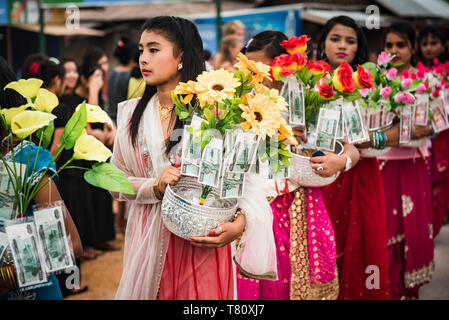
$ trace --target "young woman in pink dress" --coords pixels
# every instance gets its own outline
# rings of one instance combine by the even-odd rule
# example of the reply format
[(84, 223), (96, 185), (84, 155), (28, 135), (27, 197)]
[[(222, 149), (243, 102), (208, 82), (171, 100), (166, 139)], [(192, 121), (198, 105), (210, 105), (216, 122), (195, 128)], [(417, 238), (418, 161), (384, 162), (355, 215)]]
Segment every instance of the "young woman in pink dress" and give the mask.
[[(237, 282), (238, 299), (261, 300), (283, 300), (336, 299), (339, 290), (336, 266), (336, 253), (334, 233), (321, 193), (320, 188), (308, 188), (301, 186), (291, 179), (267, 180), (259, 182), (265, 186), (265, 193), (271, 200), (271, 206), (273, 217), (273, 229), (276, 245), (278, 280), (274, 281), (249, 279), (238, 273)], [(265, 31), (254, 36), (243, 50), (249, 59), (269, 65), (276, 56), (286, 53), (285, 49), (281, 46), (281, 42), (288, 39), (284, 34), (278, 31)], [(344, 154), (340, 155), (330, 154), (320, 157), (312, 158), (311, 166), (316, 170), (322, 164), (324, 171), (314, 171), (324, 176), (331, 176), (347, 167), (347, 154), (355, 165), (358, 160), (358, 153), (354, 146), (346, 144)], [(282, 82), (274, 81), (266, 81), (264, 85), (281, 90)], [(305, 140), (303, 128), (299, 127), (293, 129), (296, 138)]]
[[(393, 148), (386, 154), (378, 158), (383, 177), (386, 206), (390, 281), (393, 299), (399, 299), (418, 298), (419, 287), (429, 281), (434, 270), (434, 263), (433, 258), (434, 252), (432, 220), (431, 185), (429, 171), (429, 152), (426, 139), (419, 148), (401, 146)], [(405, 70), (412, 72), (417, 71), (413, 67), (413, 58), (416, 48), (416, 32), (412, 26), (404, 22), (397, 22), (386, 29), (384, 36), (384, 51), (397, 56), (392, 60), (393, 64), (403, 63), (397, 68), (399, 76)], [(413, 126), (412, 133), (412, 139), (419, 139), (433, 134), (431, 126), (424, 127)]]
[(195, 237), (188, 241), (174, 235), (164, 227), (161, 216), (161, 201), (167, 185), (175, 185), (181, 179), (180, 168), (171, 165), (168, 154), (172, 147), (177, 144), (182, 130), (182, 124), (173, 109), (171, 93), (180, 81), (194, 80), (205, 69), (202, 42), (196, 26), (186, 19), (165, 16), (150, 19), (144, 25), (139, 45), (140, 55), (139, 65), (147, 87), (142, 98), (122, 102), (118, 108), (118, 129), (111, 161), (126, 174), (135, 192), (134, 196), (112, 193), (119, 200), (129, 201), (130, 207), (125, 239), (123, 274), (116, 295), (116, 299), (232, 299), (234, 295), (234, 275), (230, 243), (242, 234), (242, 241), (233, 258), (246, 273), (276, 279), (274, 239), (267, 231), (271, 226), (269, 203), (260, 194), (256, 185), (245, 187), (256, 194), (238, 201), (245, 214), (239, 214), (233, 222), (225, 223), (205, 237)]

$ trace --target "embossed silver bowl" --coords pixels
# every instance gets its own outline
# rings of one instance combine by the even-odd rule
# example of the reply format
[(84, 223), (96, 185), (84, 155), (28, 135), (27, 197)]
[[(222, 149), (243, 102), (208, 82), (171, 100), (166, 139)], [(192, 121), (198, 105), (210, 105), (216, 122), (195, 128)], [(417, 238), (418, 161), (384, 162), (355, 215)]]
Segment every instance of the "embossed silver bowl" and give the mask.
[[(389, 150), (390, 152), (390, 147), (385, 147), (387, 148), (381, 149), (369, 148), (363, 149), (360, 153), (361, 156), (365, 158), (371, 158), (380, 156), (386, 154)], [(388, 124), (387, 125), (376, 128), (373, 128), (369, 129), (370, 132), (374, 131), (383, 130), (389, 129), (392, 125), (392, 122)]]
[(419, 148), (425, 139), (426, 138), (420, 138), (422, 139), (411, 140), (410, 142), (406, 143), (400, 145), (400, 147), (406, 147), (415, 148)]
[(230, 220), (234, 215), (237, 209), (237, 199), (220, 199), (219, 190), (213, 189), (209, 194), (203, 206), (198, 205), (202, 189), (202, 185), (198, 183), (196, 178), (182, 177), (176, 186), (167, 186), (165, 194), (162, 203), (162, 214), (163, 222), (166, 228), (176, 235), (185, 239), (189, 239), (194, 236), (204, 235), (220, 225)]
[[(328, 185), (335, 181), (340, 173), (337, 173), (330, 177), (322, 177), (316, 174), (314, 170), (310, 167), (310, 157), (305, 156), (296, 154), (293, 153), (293, 156), (290, 160), (290, 180), (302, 186), (309, 187), (320, 187)], [(339, 154), (343, 154), (343, 145), (337, 140), (335, 147), (335, 153)]]

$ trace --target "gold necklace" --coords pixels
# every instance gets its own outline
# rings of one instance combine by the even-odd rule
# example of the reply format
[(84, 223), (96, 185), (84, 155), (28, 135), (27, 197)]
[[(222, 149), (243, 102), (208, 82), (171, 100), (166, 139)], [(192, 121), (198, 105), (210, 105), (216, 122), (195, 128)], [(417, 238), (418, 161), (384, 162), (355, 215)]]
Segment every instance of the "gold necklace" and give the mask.
[(160, 115), (160, 119), (163, 120), (167, 119), (170, 115), (173, 109), (174, 109), (174, 105), (173, 105), (166, 107), (161, 106), (160, 101), (158, 95), (156, 98), (156, 102), (158, 106)]

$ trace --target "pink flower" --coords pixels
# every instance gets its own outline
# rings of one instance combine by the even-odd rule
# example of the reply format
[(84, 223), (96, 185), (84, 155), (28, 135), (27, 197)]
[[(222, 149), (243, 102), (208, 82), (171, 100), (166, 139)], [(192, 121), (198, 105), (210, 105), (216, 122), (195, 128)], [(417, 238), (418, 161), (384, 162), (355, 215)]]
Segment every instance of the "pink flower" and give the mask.
[(401, 92), (395, 95), (394, 99), (397, 103), (401, 102), (405, 104), (411, 104), (415, 99), (413, 96), (405, 92)]
[(412, 79), (410, 78), (405, 78), (402, 82), (403, 87), (406, 89), (408, 89), (410, 86), (412, 82)]
[(449, 89), (449, 83), (445, 83), (444, 85), (444, 89)]
[(427, 92), (428, 88), (429, 88), (429, 84), (426, 82), (422, 82), (424, 83), (420, 83), (416, 90), (417, 93), (423, 93)]
[(390, 86), (383, 88), (380, 90), (380, 94), (384, 99), (388, 98), (392, 90)]
[(367, 88), (363, 89), (360, 89), (359, 92), (363, 97), (366, 97), (368, 95), (369, 91), (369, 89)]
[(417, 74), (417, 78), (420, 80), (423, 80), (425, 76), (425, 71), (421, 69), (422, 70), (418, 70)]
[(439, 63), (439, 62), (438, 58), (434, 58), (433, 60), (433, 64), (436, 65), (440, 64)]
[(409, 72), (406, 68), (402, 73), (401, 77), (402, 76), (404, 78), (409, 78), (410, 77)]
[(387, 53), (383, 51), (383, 52), (380, 53), (377, 60), (377, 64), (380, 66), (382, 66), (388, 64), (390, 57)]
[(389, 81), (390, 79), (390, 81), (395, 79), (397, 75), (398, 70), (396, 68), (392, 68), (387, 72), (386, 76)]
[(416, 78), (416, 73), (412, 72), (410, 74), (410, 78), (413, 80), (417, 79)]
[(439, 89), (435, 89), (431, 94), (432, 98), (436, 99), (439, 95), (440, 91)]

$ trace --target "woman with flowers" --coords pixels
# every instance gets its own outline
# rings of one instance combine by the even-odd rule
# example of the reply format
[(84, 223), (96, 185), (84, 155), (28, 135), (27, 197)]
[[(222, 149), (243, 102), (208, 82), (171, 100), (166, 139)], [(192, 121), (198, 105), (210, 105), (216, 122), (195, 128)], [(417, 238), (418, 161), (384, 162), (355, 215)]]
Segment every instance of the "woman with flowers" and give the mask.
[[(338, 281), (336, 269), (336, 259), (334, 233), (321, 194), (320, 188), (305, 188), (288, 179), (260, 181), (265, 184), (265, 192), (270, 201), (271, 208), (273, 213), (273, 232), (275, 236), (277, 259), (278, 281), (255, 280), (250, 279), (238, 274), (238, 299), (270, 299), (275, 300), (306, 299), (335, 299), (338, 294)], [(243, 50), (249, 59), (243, 59), (235, 67), (257, 74), (261, 72), (262, 63), (271, 65), (272, 81), (264, 80), (264, 84), (270, 87), (280, 89), (283, 83), (279, 80), (279, 75), (294, 72), (300, 66), (314, 71), (314, 75), (325, 76), (330, 68), (324, 61), (308, 62), (305, 53), (309, 38), (305, 35), (288, 39), (283, 33), (276, 31), (265, 31), (254, 36)], [(338, 156), (329, 154), (325, 156), (319, 157), (326, 168), (326, 174), (331, 175), (342, 169), (340, 162), (346, 165), (346, 157), (342, 155)], [(307, 141), (303, 127), (299, 126), (295, 128), (285, 136), (290, 136), (291, 143), (296, 144), (295, 138)], [(319, 166), (315, 162), (310, 166)]]
[[(33, 198), (33, 203), (40, 205), (49, 205), (49, 198), (52, 201), (62, 200), (55, 183), (50, 177), (56, 172), (56, 168), (52, 161), (52, 156), (48, 151), (32, 143), (17, 144), (18, 140), (14, 135), (12, 141), (15, 145), (14, 150), (14, 157), (15, 161), (27, 164), (26, 160), (29, 154), (31, 159), (36, 159), (35, 163), (29, 163), (27, 172), (28, 176), (27, 179), (33, 181), (30, 187), (34, 187), (40, 180), (35, 178), (47, 172), (39, 185), (41, 186), (48, 182)], [(36, 92), (42, 82), (36, 79), (32, 79), (34, 84), (26, 87), (31, 90), (20, 90), (21, 86), (15, 80), (14, 74), (3, 58), (0, 58), (0, 87), (3, 88), (9, 83), (15, 83), (15, 85), (0, 91), (0, 104), (2, 111), (2, 116), (7, 122), (1, 121), (0, 138), (2, 142), (0, 150), (3, 158), (12, 161), (13, 157), (8, 142), (8, 132), (5, 126), (13, 114), (24, 110), (20, 110), (21, 106), (26, 106), (27, 102), (23, 97), (13, 90), (21, 91), (22, 95), (26, 92), (32, 91)], [(0, 300), (62, 300), (61, 292), (56, 278), (53, 274), (49, 279), (49, 285), (39, 288), (22, 291), (8, 285), (4, 278), (0, 278)], [(78, 232), (69, 213), (64, 216), (66, 228), (71, 239), (76, 259), (82, 256), (82, 247)], [(26, 123), (37, 125), (42, 121), (55, 118), (49, 114), (47, 118), (38, 119), (37, 114), (32, 114), (36, 111), (28, 111), (29, 113), (21, 117), (22, 124)], [(41, 91), (39, 97), (44, 101), (48, 102), (47, 98), (53, 96), (45, 91)], [(32, 214), (31, 205), (27, 209), (26, 215)], [(50, 165), (48, 173), (46, 169)], [(42, 107), (48, 105), (46, 102)], [(23, 129), (29, 129), (24, 126)]]
[[(325, 203), (335, 231), (337, 250), (337, 261), (339, 268), (340, 288), (339, 299), (390, 299), (390, 293), (388, 271), (388, 259), (385, 214), (382, 177), (379, 170), (376, 158), (362, 158), (352, 169), (341, 174), (336, 181), (322, 190)], [(373, 86), (373, 80), (369, 73), (359, 66), (367, 56), (366, 40), (361, 29), (354, 20), (346, 16), (339, 16), (329, 20), (324, 27), (318, 42), (318, 54), (330, 63), (335, 88), (342, 92), (351, 92), (358, 88), (369, 88)], [(366, 285), (367, 276), (366, 271), (369, 265), (376, 265), (379, 269), (379, 288), (371, 291)], [(352, 70), (357, 70), (353, 75)]]
[[(432, 219), (431, 188), (429, 172), (429, 152), (426, 138), (419, 148), (403, 146), (393, 148), (387, 153), (379, 157), (384, 184), (386, 207), (390, 284), (393, 299), (410, 298), (418, 298), (419, 287), (429, 281), (434, 270), (433, 252), (434, 246), (433, 242)], [(391, 62), (395, 64), (401, 64), (393, 74), (397, 73), (404, 84), (406, 78), (418, 79), (424, 77), (424, 71), (413, 68), (413, 55), (416, 49), (416, 32), (410, 24), (403, 22), (396, 22), (384, 31), (384, 50), (395, 57)], [(412, 128), (412, 139), (424, 138), (432, 133), (432, 126), (414, 126)], [(397, 101), (401, 96), (395, 97)], [(417, 93), (421, 90), (417, 88)]]
[[(437, 236), (445, 219), (448, 219), (449, 204), (449, 200), (447, 196), (449, 193), (449, 148), (448, 144), (449, 138), (449, 130), (444, 130), (431, 139), (432, 143), (431, 153), (434, 171), (433, 192), (432, 224), (435, 238)], [(443, 77), (449, 74), (448, 68), (449, 64), (447, 60), (448, 55), (446, 51), (444, 36), (440, 30), (433, 26), (428, 26), (420, 31), (418, 37), (418, 52), (417, 57), (420, 62), (435, 73)], [(446, 81), (441, 88), (441, 95), (448, 90), (449, 85)]]
[[(126, 232), (123, 273), (116, 296), (117, 299), (232, 299), (234, 295), (234, 282), (230, 243), (243, 234), (242, 240), (248, 232), (263, 232), (259, 227), (247, 223), (246, 216), (250, 217), (251, 207), (263, 205), (258, 203), (263, 197), (255, 186), (256, 197), (247, 200), (253, 204), (243, 208), (247, 214), (239, 214), (233, 222), (228, 222), (211, 231), (208, 236), (194, 237), (189, 241), (174, 235), (163, 225), (161, 213), (161, 201), (168, 185), (176, 185), (181, 178), (181, 171), (176, 159), (170, 159), (169, 154), (179, 141), (183, 126), (180, 117), (175, 112), (172, 95), (183, 95), (183, 102), (189, 104), (194, 97), (201, 102), (198, 108), (232, 97), (240, 81), (231, 73), (224, 70), (205, 72), (202, 42), (195, 24), (185, 19), (176, 17), (161, 16), (150, 19), (144, 24), (139, 45), (141, 71), (147, 85), (142, 99), (132, 99), (118, 106), (118, 129), (112, 161), (125, 172), (135, 192), (135, 196), (113, 193), (114, 198), (131, 202)], [(245, 251), (250, 253), (251, 245), (248, 241)], [(262, 263), (259, 256), (254, 265)], [(266, 203), (267, 215), (270, 206)], [(257, 222), (253, 218), (247, 220)]]

